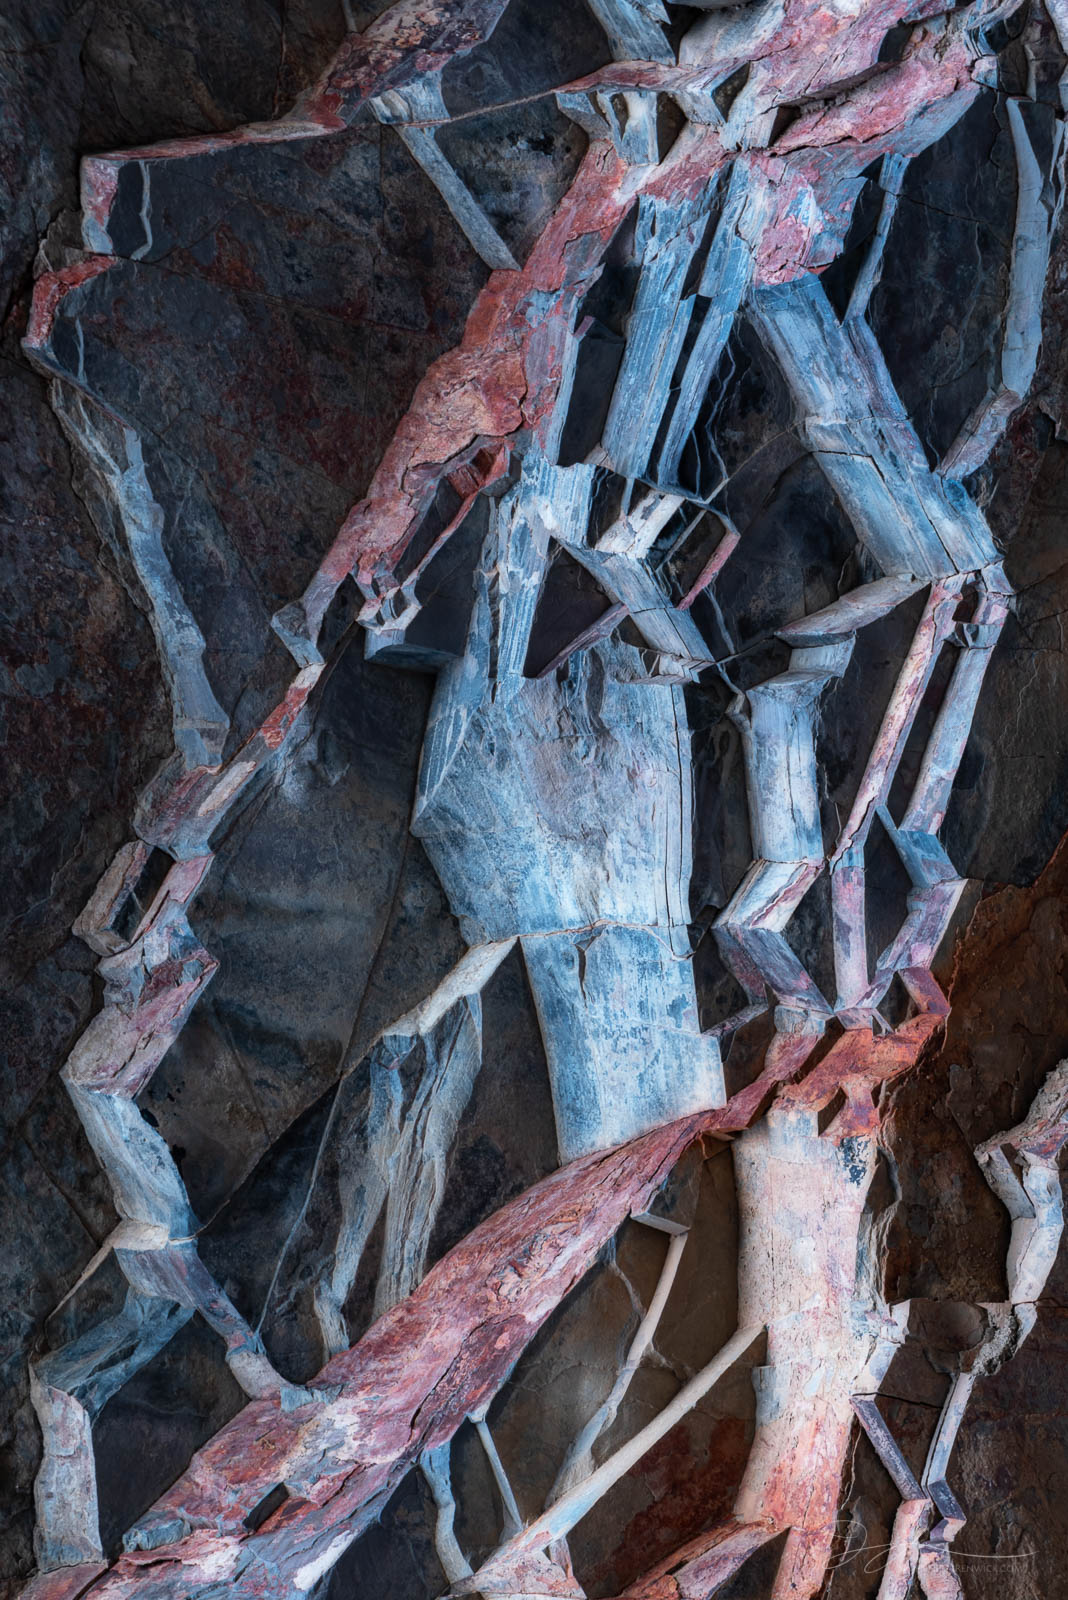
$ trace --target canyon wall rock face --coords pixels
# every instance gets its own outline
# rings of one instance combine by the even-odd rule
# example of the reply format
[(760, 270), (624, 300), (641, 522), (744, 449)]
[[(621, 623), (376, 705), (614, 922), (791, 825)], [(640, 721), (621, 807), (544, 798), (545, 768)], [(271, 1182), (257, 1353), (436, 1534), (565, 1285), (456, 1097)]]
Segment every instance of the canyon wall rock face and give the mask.
[(1068, 1138), (1068, 1012), (1063, 999), (1068, 752), (1063, 640), (1068, 397), (1061, 359), (1068, 263), (1062, 216), (1068, 15), (1061, 4), (756, 1), (733, 7), (626, 0), (453, 0), (193, 6), (18, 7), (3, 24), (3, 461), (7, 907), (0, 1583), (35, 1600), (527, 1596), (627, 1600), (1057, 1596), (1064, 1582), (1068, 1482), (1060, 1149)]

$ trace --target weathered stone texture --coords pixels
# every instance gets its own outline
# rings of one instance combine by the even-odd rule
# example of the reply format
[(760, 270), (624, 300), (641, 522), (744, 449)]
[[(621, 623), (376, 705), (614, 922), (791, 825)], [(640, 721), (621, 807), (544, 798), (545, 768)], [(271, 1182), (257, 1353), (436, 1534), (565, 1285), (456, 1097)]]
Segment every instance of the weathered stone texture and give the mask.
[(4, 1310), (0, 1320), (0, 1586), (42, 1600), (505, 1596), (609, 1600), (839, 1600), (1058, 1595), (1067, 1554), (1061, 1148), (1068, 1135), (1068, 1012), (1064, 1004), (1068, 735), (1061, 599), (1068, 494), (1063, 126), (1068, 15), (1060, 1), (908, 11), (900, 2), (660, 5), (660, 0), (313, 0), (218, 3), (18, 7), (0, 25), (4, 786)]

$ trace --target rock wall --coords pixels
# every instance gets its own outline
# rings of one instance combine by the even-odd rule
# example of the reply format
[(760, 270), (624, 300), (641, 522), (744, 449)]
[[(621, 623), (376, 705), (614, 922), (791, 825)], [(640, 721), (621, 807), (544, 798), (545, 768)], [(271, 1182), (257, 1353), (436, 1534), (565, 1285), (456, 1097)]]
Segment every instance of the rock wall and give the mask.
[(1060, 1148), (1068, 1136), (1068, 1027), (1061, 993), (1068, 761), (1060, 603), (1068, 415), (1059, 351), (1068, 258), (1062, 220), (1068, 17), (1059, 3), (671, 5), (649, 0), (415, 0), (190, 7), (147, 3), (17, 8), (3, 25), (4, 680), (7, 849), (1, 1581), (35, 1600), (207, 1600), (210, 1595), (587, 1596), (594, 1600), (1058, 1594), (1064, 1564)]

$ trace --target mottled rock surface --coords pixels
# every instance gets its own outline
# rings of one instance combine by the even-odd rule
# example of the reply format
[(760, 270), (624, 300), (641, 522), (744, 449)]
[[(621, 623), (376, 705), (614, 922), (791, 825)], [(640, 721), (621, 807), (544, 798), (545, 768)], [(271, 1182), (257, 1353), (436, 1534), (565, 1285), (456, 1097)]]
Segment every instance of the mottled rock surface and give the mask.
[(1067, 1135), (1068, 727), (1063, 628), (1068, 498), (1068, 246), (1061, 213), (1068, 16), (1061, 4), (661, 6), (658, 0), (291, 0), (58, 4), (14, 7), (0, 23), (0, 471), (4, 896), (0, 1589), (52, 1600), (466, 1594), (646, 1600), (1058, 1596), (1068, 1553), (1068, 1346), (1057, 1156)]

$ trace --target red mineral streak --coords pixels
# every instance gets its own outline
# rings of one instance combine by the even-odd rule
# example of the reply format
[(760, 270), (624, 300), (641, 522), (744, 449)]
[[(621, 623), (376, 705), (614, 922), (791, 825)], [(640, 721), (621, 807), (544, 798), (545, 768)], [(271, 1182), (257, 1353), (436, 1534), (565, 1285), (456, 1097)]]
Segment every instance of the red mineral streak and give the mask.
[(945, 1549), (922, 1549), (919, 1556), (919, 1572), (924, 1594), (928, 1600), (963, 1600), (963, 1590), (948, 1553)]
[[(110, 1573), (89, 1585), (94, 1596), (182, 1597), (211, 1582), (227, 1581), (236, 1594), (274, 1594), (282, 1582), (296, 1582), (320, 1560), (332, 1561), (360, 1532), (419, 1452), (448, 1440), (465, 1417), (490, 1401), (537, 1330), (587, 1269), (593, 1257), (632, 1211), (642, 1210), (684, 1150), (704, 1133), (737, 1131), (754, 1120), (775, 1083), (801, 1070), (816, 1041), (812, 1034), (778, 1036), (762, 1077), (720, 1109), (685, 1119), (611, 1151), (582, 1159), (550, 1176), (480, 1225), (430, 1272), (416, 1291), (373, 1326), (358, 1344), (327, 1363), (311, 1386), (333, 1396), (283, 1413), (274, 1401), (253, 1401), (195, 1457), (188, 1470), (141, 1521), (145, 1527), (180, 1521), (190, 1530), (183, 1538), (121, 1557)], [(844, 1440), (833, 1427), (816, 1434), (767, 1492), (773, 1525), (816, 1522), (813, 1540), (832, 1527)], [(857, 1081), (869, 1088), (913, 1063), (933, 1023), (920, 1017), (893, 1036), (846, 1035), (815, 1070), (814, 1103)], [(254, 1534), (243, 1528), (249, 1512), (281, 1481), (291, 1496)], [(796, 1465), (803, 1457), (807, 1464), (800, 1482)]]
[[(428, 368), (382, 459), (365, 497), (352, 508), (303, 599), (308, 628), (314, 638), (333, 593), (351, 570), (367, 588), (389, 591), (391, 574), (447, 468), (480, 437), (502, 443), (523, 426), (540, 428), (552, 408), (560, 378), (563, 349), (576, 307), (602, 250), (639, 193), (674, 199), (694, 198), (732, 155), (714, 129), (689, 129), (659, 166), (635, 173), (607, 146), (595, 142), (521, 272), (495, 271), (473, 307), (461, 343)], [(813, 256), (824, 236), (844, 237), (861, 171), (884, 149), (897, 148), (911, 117), (956, 94), (977, 92), (966, 75), (967, 56), (959, 39), (938, 50), (926, 39), (930, 59), (916, 57), (861, 86), (844, 105), (807, 117), (810, 145), (793, 128), (787, 149), (793, 157), (756, 152), (745, 158), (765, 173), (773, 199), (773, 213), (757, 250), (757, 282), (781, 283), (826, 260)], [(387, 11), (369, 31), (348, 41), (312, 96), (344, 89), (381, 93), (391, 72), (414, 77), (478, 42), (496, 22), (501, 3), (443, 5), (426, 13), (413, 2)], [(96, 163), (203, 153), (197, 140), (176, 142), (92, 159)], [(865, 66), (887, 23), (866, 14), (861, 43), (838, 60), (856, 70), (855, 53)], [(87, 162), (90, 207), (96, 219), (110, 180)], [(820, 24), (835, 34), (849, 31), (844, 20), (818, 10)], [(283, 121), (225, 136), (232, 141), (263, 137)], [(786, 49), (802, 23), (791, 11), (783, 25)], [(821, 160), (820, 146), (833, 147), (832, 160)], [(827, 261), (835, 249), (823, 244)]]
[(893, 1032), (878, 1037), (865, 1029), (847, 1030), (818, 1065), (798, 1084), (783, 1087), (776, 1103), (784, 1109), (821, 1110), (841, 1091), (847, 1102), (825, 1133), (837, 1143), (846, 1138), (874, 1135), (879, 1129), (879, 1115), (872, 1096), (874, 1089), (912, 1067), (927, 1041), (944, 1020), (938, 1012), (914, 1017)]
[(684, 1545), (617, 1596), (614, 1600), (691, 1600), (714, 1593), (715, 1587), (732, 1574), (751, 1553), (758, 1549), (779, 1531), (770, 1523), (739, 1523), (736, 1518), (728, 1518), (709, 1531)]
[(504, 9), (507, 0), (440, 0), (432, 5), (420, 0), (400, 0), (362, 31), (348, 36), (319, 80), (301, 96), (289, 114), (272, 121), (246, 124), (221, 133), (203, 134), (99, 153), (83, 161), (82, 207), (105, 230), (116, 188), (118, 167), (132, 161), (178, 160), (218, 153), (238, 146), (319, 137), (347, 128), (371, 98), (433, 72), (488, 38)]
[[(183, 913), (211, 867), (211, 856), (202, 856), (173, 866), (128, 949), (100, 964), (113, 995), (113, 1003), (104, 1006), (79, 1039), (65, 1069), (66, 1076), (82, 1089), (131, 1098), (143, 1088), (179, 1031), (194, 1002), (216, 971), (218, 963), (192, 936)], [(148, 951), (155, 945), (162, 957), (149, 966)], [(171, 954), (171, 933), (178, 935), (178, 948)]]
[[(283, 1414), (273, 1402), (252, 1402), (197, 1455), (189, 1469), (144, 1519), (145, 1523), (182, 1518), (192, 1531), (174, 1544), (122, 1557), (111, 1573), (90, 1587), (93, 1594), (185, 1595), (207, 1581), (229, 1578), (235, 1593), (273, 1592), (283, 1576), (290, 1581), (339, 1538), (350, 1543), (419, 1451), (449, 1439), (466, 1415), (493, 1397), (525, 1345), (631, 1211), (644, 1206), (687, 1144), (725, 1117), (722, 1112), (686, 1119), (609, 1153), (586, 1158), (552, 1175), (485, 1222), (438, 1264), (409, 1298), (380, 1320), (356, 1346), (326, 1364), (313, 1386), (341, 1391), (333, 1398)], [(242, 1526), (250, 1510), (279, 1482), (287, 1483), (292, 1498), (253, 1535)]]
[(77, 1600), (96, 1577), (106, 1570), (106, 1562), (87, 1562), (38, 1573), (22, 1591), (22, 1600)]
[(266, 747), (272, 753), (278, 750), (291, 730), (297, 717), (305, 705), (314, 683), (297, 681), (289, 688), (283, 700), (266, 719), (259, 730), (259, 736)]
[(701, 593), (705, 591), (712, 580), (722, 568), (740, 541), (740, 535), (734, 530), (725, 532), (712, 555), (701, 570), (691, 587), (679, 603), (679, 610), (688, 610)]
[(980, 90), (970, 77), (971, 62), (961, 40), (941, 60), (913, 59), (861, 86), (845, 102), (800, 118), (766, 151), (756, 151), (750, 159), (767, 176), (773, 200), (774, 214), (762, 237), (757, 253), (756, 282), (770, 284), (788, 283), (807, 270), (821, 270), (837, 255), (845, 238), (864, 170), (875, 160), (888, 153), (913, 154), (933, 138), (932, 122), (937, 118), (955, 122)]
[(979, 91), (971, 76), (972, 58), (962, 38), (951, 39), (944, 53), (916, 55), (857, 87), (846, 97), (799, 118), (775, 142), (776, 154), (830, 146), (847, 140), (854, 143), (877, 144), (876, 153), (882, 153), (882, 143), (889, 135), (896, 150), (908, 149), (909, 137), (902, 138), (904, 125), (936, 103), (963, 92), (969, 101)]
[(27, 332), (23, 342), (27, 349), (42, 350), (50, 339), (56, 314), (63, 299), (74, 290), (115, 265), (114, 258), (104, 255), (88, 255), (81, 260), (59, 271), (44, 274), (35, 282)]
[[(781, 1083), (802, 1070), (816, 1039), (803, 1034), (777, 1038), (760, 1078), (721, 1111), (690, 1119), (557, 1173), (482, 1225), (435, 1268), (416, 1292), (319, 1374), (318, 1387), (341, 1392), (284, 1414), (273, 1401), (253, 1402), (208, 1445), (145, 1521), (182, 1519), (191, 1531), (178, 1541), (126, 1556), (99, 1582), (92, 1566), (40, 1579), (39, 1600), (71, 1600), (80, 1591), (181, 1597), (220, 1581), (247, 1595), (306, 1589), (361, 1530), (420, 1450), (441, 1442), (503, 1383), (520, 1352), (631, 1210), (641, 1208), (685, 1146), (702, 1132), (747, 1127)], [(351, 569), (369, 589), (385, 589), (442, 476), (462, 477), (467, 495), (500, 474), (508, 443), (521, 428), (542, 429), (552, 410), (575, 313), (605, 246), (640, 192), (674, 200), (699, 196), (727, 160), (740, 159), (765, 176), (772, 208), (757, 245), (757, 282), (781, 283), (830, 259), (848, 224), (861, 172), (880, 152), (911, 149), (909, 129), (934, 108), (953, 118), (976, 92), (961, 39), (942, 45), (925, 35), (908, 61), (852, 86), (846, 100), (808, 110), (769, 151), (736, 157), (713, 129), (689, 130), (660, 168), (634, 171), (605, 144), (594, 144), (522, 271), (494, 273), (471, 313), (462, 342), (426, 372), (363, 500), (351, 510), (304, 601), (313, 634), (335, 589)], [(346, 124), (370, 94), (398, 87), (481, 41), (497, 22), (504, 0), (429, 6), (410, 0), (349, 41), (290, 119), (91, 159), (83, 167), (86, 215), (105, 229), (121, 161), (173, 159), (266, 140), (317, 136)], [(748, 91), (779, 104), (850, 80), (872, 67), (885, 30), (900, 18), (901, 5), (870, 8), (860, 20), (808, 4), (789, 6)], [(768, 1519), (748, 1529), (749, 1549), (781, 1527), (795, 1524), (781, 1582), (813, 1583), (825, 1564), (848, 1428), (836, 1420), (816, 1421), (767, 1484)], [(934, 1008), (882, 1039), (858, 1029), (840, 1039), (802, 1083), (779, 1092), (782, 1109), (821, 1110), (841, 1091), (845, 1102), (826, 1134), (833, 1142), (878, 1131), (873, 1088), (910, 1067), (941, 1018)], [(184, 970), (190, 958), (213, 965), (204, 951), (156, 966), (131, 1012), (110, 1006), (107, 1045), (85, 1086), (133, 1094), (171, 1039), (211, 969)], [(193, 818), (216, 816), (286, 741), (319, 673), (307, 668), (243, 750), (221, 771), (198, 770), (161, 793), (152, 834), (178, 847)], [(738, 1527), (733, 1523), (678, 1553), (671, 1576), (661, 1569), (628, 1595), (689, 1597), (738, 1564), (737, 1552), (715, 1551)], [(38, 281), (26, 346), (43, 349), (64, 295), (113, 264), (99, 254)], [(701, 71), (638, 65), (605, 69), (604, 83), (696, 82)], [(244, 1517), (281, 1481), (291, 1496), (254, 1535), (243, 1529)]]
[[(775, 1597), (814, 1593), (822, 1579), (833, 1543), (842, 1469), (853, 1420), (838, 1396), (828, 1395), (816, 1400), (800, 1413), (787, 1450), (774, 1459), (759, 1485), (759, 1517), (745, 1524), (751, 1535), (741, 1541), (736, 1559), (726, 1541), (739, 1533), (739, 1520), (728, 1519), (679, 1549), (626, 1590), (619, 1600), (696, 1600), (735, 1569), (746, 1554), (770, 1537), (791, 1529), (774, 1589)], [(894, 1032), (877, 1037), (863, 1030), (848, 1030), (801, 1080), (780, 1089), (774, 1102), (778, 1111), (819, 1111), (841, 1094), (845, 1102), (822, 1136), (833, 1143), (878, 1135), (881, 1117), (872, 1091), (912, 1068), (944, 1018), (938, 1012), (917, 1015)], [(812, 1350), (836, 1348), (843, 1309), (837, 1301), (852, 1294), (852, 1277), (839, 1272), (827, 1288), (830, 1303), (811, 1314), (812, 1326), (803, 1343)]]
[[(636, 176), (609, 147), (595, 142), (521, 272), (494, 272), (472, 310), (460, 346), (440, 357), (423, 378), (363, 500), (352, 508), (303, 600), (313, 634), (338, 584), (350, 570), (367, 587), (385, 585), (438, 484), (443, 464), (468, 448), (477, 434), (506, 437), (521, 425), (536, 426), (549, 414), (559, 381), (563, 338), (592, 265), (590, 246), (605, 246), (638, 194), (682, 200), (700, 193), (730, 157), (717, 131), (705, 128), (682, 135), (665, 162)], [(961, 89), (962, 45), (935, 63), (911, 62), (880, 75), (850, 126), (851, 138), (829, 112), (815, 129), (833, 151), (803, 147), (787, 158), (757, 152), (746, 158), (767, 177), (774, 210), (757, 250), (757, 282), (781, 283), (831, 259), (838, 246), (827, 245), (824, 235), (844, 238), (863, 170), (882, 152), (897, 147), (910, 118), (939, 101), (978, 92), (969, 78)], [(527, 309), (536, 293), (551, 299), (539, 317), (555, 331), (547, 352)], [(573, 247), (585, 238), (590, 244), (577, 255)], [(811, 256), (821, 243), (827, 258)]]
[(99, 159), (88, 157), (83, 160), (81, 168), (81, 201), (83, 217), (96, 223), (102, 234), (106, 232), (111, 210), (115, 199), (118, 183), (119, 164), (103, 158)]
[[(593, 266), (632, 202), (622, 185), (628, 169), (609, 147), (595, 144), (587, 154), (567, 196), (545, 229), (522, 272), (494, 272), (471, 311), (460, 346), (439, 358), (427, 371), (374, 476), (366, 496), (350, 511), (305, 597), (304, 604), (313, 633), (339, 583), (352, 570), (365, 587), (383, 589), (446, 471), (479, 441), (501, 443), (523, 426), (538, 427), (549, 414), (558, 388), (565, 339), (579, 299), (591, 280)], [(533, 314), (537, 296), (549, 296), (549, 307)]]
[(482, 1589), (483, 1600), (509, 1600), (518, 1595), (535, 1597), (539, 1600), (585, 1600), (585, 1590), (579, 1586), (573, 1576), (544, 1553), (523, 1551), (508, 1565), (507, 1570), (496, 1574)]

